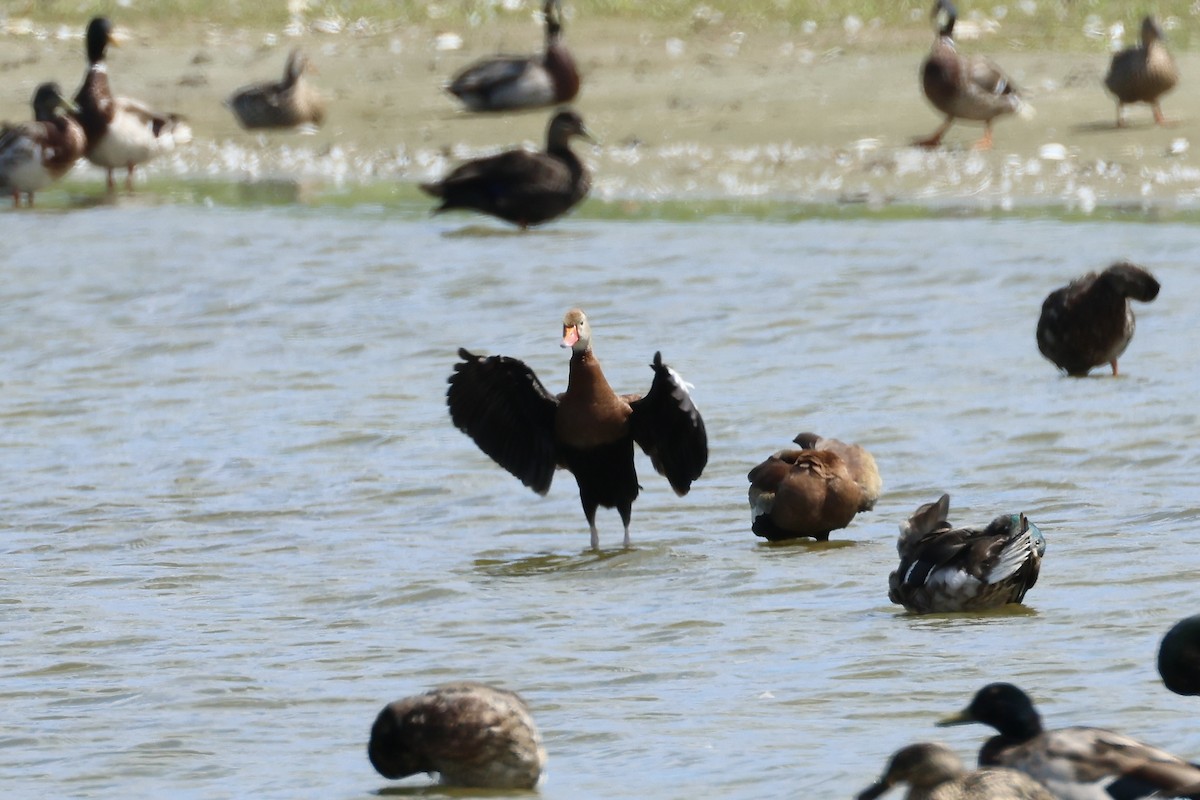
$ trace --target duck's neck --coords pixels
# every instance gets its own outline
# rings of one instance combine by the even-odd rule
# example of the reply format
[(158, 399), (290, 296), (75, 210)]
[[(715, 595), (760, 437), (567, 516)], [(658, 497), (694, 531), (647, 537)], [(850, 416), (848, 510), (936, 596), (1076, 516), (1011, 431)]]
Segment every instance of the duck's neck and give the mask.
[(610, 396), (614, 394), (604, 375), (598, 360), (590, 349), (573, 352), (570, 360), (567, 393), (574, 396), (589, 395), (593, 397)]

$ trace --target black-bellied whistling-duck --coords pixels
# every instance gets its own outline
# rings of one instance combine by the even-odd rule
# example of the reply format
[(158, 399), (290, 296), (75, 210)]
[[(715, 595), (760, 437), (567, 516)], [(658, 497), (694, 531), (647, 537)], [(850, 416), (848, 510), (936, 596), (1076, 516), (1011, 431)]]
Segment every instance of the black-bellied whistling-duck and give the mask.
[(26, 194), (29, 206), (33, 205), (35, 193), (65, 175), (83, 154), (87, 142), (83, 130), (70, 114), (75, 108), (62, 94), (56, 83), (46, 83), (38, 87), (33, 98), (34, 121), (4, 127), (0, 132), (0, 192), (13, 194), (14, 207), (20, 206), (20, 194)]
[(425, 693), (392, 702), (381, 711), (372, 727), (367, 755), (375, 769), (386, 778), (399, 779), (422, 772), (439, 774), (442, 783), (451, 786), (505, 789), (532, 789), (537, 784), (547, 759), (538, 731), (526, 704), (517, 694), (478, 683), (460, 682), (439, 686)]
[(845, 462), (852, 477), (859, 487), (862, 494), (858, 512), (869, 511), (873, 509), (881, 494), (882, 482), (875, 459), (862, 445), (845, 443), (837, 439), (825, 438), (811, 432), (801, 432), (792, 441), (803, 449), (822, 450), (829, 450), (837, 454)]
[(880, 780), (858, 795), (857, 800), (874, 800), (898, 784), (908, 784), (909, 788), (904, 800), (1056, 800), (1045, 787), (1026, 774), (1011, 769), (991, 767), (969, 772), (959, 757), (946, 745), (935, 743), (919, 743), (902, 748), (894, 754)]
[(590, 187), (588, 171), (569, 146), (570, 137), (577, 136), (592, 140), (580, 116), (573, 111), (560, 111), (552, 118), (548, 126), (546, 151), (542, 152), (514, 149), (492, 156), (465, 162), (439, 181), (421, 184), (420, 189), (443, 201), (434, 213), (457, 209), (476, 210), (516, 224), (523, 228), (542, 223), (564, 214), (586, 196)]
[(304, 77), (311, 64), (301, 49), (295, 48), (289, 53), (282, 80), (263, 82), (240, 88), (227, 101), (227, 105), (244, 129), (269, 129), (292, 128), (304, 125), (320, 126), (323, 122), (326, 105), (324, 98)]
[(1128, 346), (1135, 329), (1135, 320), (1129, 299), (1147, 302), (1156, 299), (1161, 285), (1147, 270), (1128, 262), (1119, 262), (1098, 273), (1089, 273), (1054, 291), (1044, 301), (1036, 332), (1039, 351), (1070, 376), (1085, 377), (1091, 368), (1109, 364), (1113, 375), (1118, 375), (1118, 359)]
[(1200, 615), (1194, 615), (1180, 621), (1170, 629), (1161, 642), (1157, 662), (1159, 672), (1164, 684), (1170, 691), (1183, 695), (1200, 695)]
[(1154, 797), (1196, 797), (1200, 789), (1200, 768), (1176, 756), (1119, 733), (1091, 727), (1070, 727), (1047, 731), (1043, 729), (1041, 719), (1028, 694), (1010, 683), (992, 683), (978, 691), (967, 709), (938, 722), (939, 727), (977, 722), (996, 728), (999, 735), (990, 738), (981, 749), (978, 760), (981, 766), (1004, 766), (1022, 771), (1040, 782), (1059, 800), (1135, 800)]
[(580, 77), (573, 58), (562, 39), (562, 13), (560, 0), (545, 0), (544, 9), (546, 35), (544, 53), (531, 56), (500, 56), (483, 59), (464, 69), (446, 88), (471, 111), (481, 112), (525, 109), (567, 103), (575, 97), (580, 87)]
[(959, 54), (952, 36), (957, 16), (957, 10), (950, 0), (936, 0), (932, 14), (939, 26), (937, 38), (922, 66), (922, 87), (926, 96), (936, 109), (946, 115), (944, 123), (931, 135), (913, 143), (925, 147), (936, 147), (956, 119), (980, 121), (985, 124), (985, 135), (974, 146), (979, 149), (992, 148), (992, 123), (995, 118), (1010, 113), (1028, 116), (1032, 111), (1008, 76), (993, 62), (983, 56), (964, 56)]
[(127, 188), (132, 189), (133, 173), (136, 167), (171, 149), (175, 146), (192, 140), (189, 126), (177, 115), (156, 113), (140, 102), (127, 98), (113, 96), (109, 84), (105, 59), (107, 46), (119, 42), (114, 36), (111, 22), (105, 17), (96, 17), (89, 23), (86, 33), (86, 43), (89, 66), (82, 85), (74, 99), (78, 108), (78, 119), (87, 137), (86, 157), (93, 163), (107, 170), (107, 185), (111, 191), (114, 187), (113, 171), (121, 167), (127, 170)]
[(1162, 30), (1150, 15), (1143, 19), (1141, 30), (1141, 45), (1125, 49), (1113, 55), (1104, 85), (1117, 97), (1117, 127), (1124, 126), (1124, 105), (1131, 103), (1143, 102), (1152, 105), (1155, 123), (1161, 125), (1166, 124), (1159, 102), (1160, 97), (1175, 87), (1179, 78), (1179, 71), (1165, 44)]
[(562, 346), (571, 348), (567, 390), (558, 396), (550, 394), (524, 362), (503, 356), (480, 357), (462, 349), (448, 384), (447, 400), (453, 424), (471, 437), (484, 452), (540, 495), (548, 492), (555, 469), (562, 466), (574, 473), (591, 535), (591, 549), (600, 548), (595, 516), (598, 506), (617, 508), (624, 526), (624, 545), (629, 548), (631, 507), (640, 491), (632, 452), (635, 441), (650, 457), (655, 470), (666, 477), (677, 494), (685, 495), (706, 466), (708, 452), (705, 425), (681, 378), (655, 353), (651, 388), (644, 396), (615, 394), (592, 351), (591, 329), (583, 310), (570, 309), (564, 317)]

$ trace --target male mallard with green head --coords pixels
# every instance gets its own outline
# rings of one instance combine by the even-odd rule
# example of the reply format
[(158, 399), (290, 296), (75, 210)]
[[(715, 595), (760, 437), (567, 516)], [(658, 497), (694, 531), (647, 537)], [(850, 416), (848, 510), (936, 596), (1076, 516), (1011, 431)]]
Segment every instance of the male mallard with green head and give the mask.
[(108, 44), (120, 44), (107, 17), (96, 17), (89, 23), (86, 33), (86, 45), (89, 67), (75, 100), (78, 107), (78, 119), (87, 137), (86, 158), (107, 171), (107, 185), (110, 191), (114, 188), (113, 170), (120, 168), (127, 169), (127, 188), (132, 189), (133, 173), (137, 166), (191, 139), (191, 129), (176, 115), (158, 114), (136, 100), (113, 96), (109, 84), (105, 57)]
[(936, 147), (956, 119), (980, 121), (985, 124), (985, 135), (974, 145), (978, 149), (990, 149), (992, 145), (992, 123), (995, 118), (1010, 113), (1028, 116), (1032, 111), (1008, 76), (993, 62), (981, 56), (963, 56), (958, 53), (952, 36), (958, 12), (950, 0), (936, 0), (932, 14), (939, 27), (937, 38), (922, 66), (921, 74), (923, 91), (933, 106), (947, 116), (944, 122), (932, 135), (913, 143), (923, 147)]
[(291, 51), (286, 62), (282, 81), (269, 81), (240, 88), (225, 102), (244, 129), (294, 128), (303, 125), (320, 126), (323, 122), (326, 104), (322, 96), (304, 77), (310, 66), (309, 58), (298, 48)]
[(47, 82), (38, 87), (33, 98), (34, 121), (4, 127), (0, 134), (0, 192), (12, 193), (15, 208), (20, 206), (20, 194), (26, 194), (28, 205), (33, 206), (35, 193), (65, 175), (83, 154), (86, 144), (84, 131), (70, 114), (76, 107), (63, 97), (59, 85)]
[(1125, 49), (1113, 55), (1105, 85), (1117, 98), (1117, 128), (1124, 125), (1124, 105), (1131, 103), (1143, 102), (1152, 105), (1155, 123), (1159, 125), (1167, 124), (1160, 107), (1159, 98), (1176, 86), (1179, 78), (1178, 68), (1165, 45), (1163, 32), (1152, 16), (1145, 16), (1141, 28), (1141, 45)]

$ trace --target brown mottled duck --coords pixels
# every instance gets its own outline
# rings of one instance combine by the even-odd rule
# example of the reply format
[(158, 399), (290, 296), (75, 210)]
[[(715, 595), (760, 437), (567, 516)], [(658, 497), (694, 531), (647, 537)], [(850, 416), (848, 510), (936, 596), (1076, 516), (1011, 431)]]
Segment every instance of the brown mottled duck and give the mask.
[(1179, 78), (1179, 71), (1164, 42), (1163, 32), (1152, 16), (1143, 18), (1141, 29), (1141, 45), (1128, 48), (1114, 54), (1104, 84), (1117, 100), (1117, 128), (1124, 125), (1124, 105), (1132, 103), (1146, 103), (1152, 106), (1155, 123), (1159, 125), (1167, 124), (1159, 103), (1160, 97), (1175, 87)]

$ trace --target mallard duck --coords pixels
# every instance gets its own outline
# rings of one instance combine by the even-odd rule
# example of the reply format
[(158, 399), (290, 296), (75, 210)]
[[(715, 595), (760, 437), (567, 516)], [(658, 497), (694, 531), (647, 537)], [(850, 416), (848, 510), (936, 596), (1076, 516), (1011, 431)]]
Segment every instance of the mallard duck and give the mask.
[(906, 783), (910, 786), (905, 800), (1055, 800), (1045, 787), (1024, 773), (1004, 768), (986, 768), (968, 773), (959, 757), (947, 746), (935, 743), (919, 743), (902, 748), (894, 754), (880, 780), (859, 794), (857, 800), (875, 800), (897, 784)]
[(1172, 627), (1162, 640), (1157, 659), (1158, 670), (1165, 686), (1171, 691), (1181, 695), (1200, 695), (1200, 614), (1182, 620)]
[(131, 189), (135, 167), (191, 139), (191, 130), (179, 116), (158, 114), (136, 100), (113, 96), (109, 85), (105, 57), (108, 44), (119, 45), (110, 21), (103, 17), (96, 17), (89, 23), (86, 33), (86, 44), (89, 66), (82, 85), (74, 98), (78, 108), (78, 119), (87, 137), (86, 157), (93, 163), (107, 170), (107, 185), (110, 191), (114, 188), (113, 170), (120, 168), (127, 169), (127, 188)]
[(938, 722), (939, 727), (977, 722), (994, 727), (999, 733), (984, 744), (979, 755), (980, 766), (1004, 766), (1022, 771), (1042, 783), (1060, 800), (1134, 800), (1153, 797), (1189, 797), (1200, 780), (1200, 768), (1180, 758), (1121, 734), (1096, 728), (1072, 727), (1046, 731), (1032, 702), (1025, 692), (1010, 683), (991, 683), (980, 690), (966, 709)]
[(1156, 299), (1161, 285), (1147, 270), (1128, 262), (1119, 262), (1099, 273), (1091, 272), (1052, 292), (1044, 301), (1036, 332), (1039, 351), (1069, 375), (1083, 377), (1094, 367), (1109, 364), (1113, 375), (1118, 375), (1118, 360), (1130, 342), (1135, 329), (1135, 320), (1129, 299), (1147, 302)]
[(901, 527), (897, 547), (900, 557), (900, 567), (889, 576), (889, 600), (915, 613), (974, 611), (1020, 602), (1037, 580), (1046, 543), (1039, 529), (1022, 514), (1003, 515), (996, 518), (985, 529), (954, 528), (948, 523), (949, 495), (944, 493), (937, 502), (922, 505)]
[(751, 508), (752, 532), (770, 541), (807, 537), (826, 542), (832, 531), (847, 527), (857, 513), (871, 509), (878, 498), (881, 484), (875, 461), (864, 448), (807, 432), (798, 435), (793, 441), (802, 448), (777, 451), (749, 472), (748, 500)]
[(1027, 117), (1032, 111), (1010, 79), (995, 63), (981, 56), (963, 56), (958, 53), (952, 35), (957, 16), (956, 8), (950, 0), (936, 0), (932, 15), (939, 24), (938, 36), (922, 66), (921, 74), (923, 91), (935, 108), (947, 116), (944, 122), (931, 136), (915, 141), (916, 146), (937, 147), (956, 118), (985, 122), (985, 134), (974, 146), (979, 149), (990, 149), (992, 145), (992, 123), (995, 118), (1012, 112)]
[(282, 81), (260, 83), (240, 88), (225, 102), (244, 129), (291, 128), (303, 125), (320, 126), (323, 122), (326, 104), (322, 96), (304, 77), (310, 65), (308, 58), (298, 47), (289, 53)]
[(34, 202), (34, 194), (65, 175), (82, 155), (86, 144), (83, 130), (70, 114), (76, 107), (63, 97), (57, 83), (45, 83), (37, 87), (32, 101), (34, 121), (4, 127), (0, 132), (0, 192), (12, 193), (15, 208), (20, 206), (20, 194), (25, 193), (30, 207)]
[(1143, 19), (1141, 29), (1141, 46), (1128, 48), (1114, 54), (1104, 84), (1117, 98), (1117, 128), (1124, 125), (1124, 106), (1130, 103), (1145, 102), (1152, 106), (1155, 122), (1159, 125), (1167, 124), (1160, 107), (1159, 98), (1176, 86), (1179, 78), (1178, 68), (1166, 47), (1162, 30), (1150, 15)]
[(567, 391), (556, 396), (549, 393), (525, 363), (503, 356), (481, 357), (460, 348), (446, 397), (453, 424), (472, 438), (486, 454), (540, 495), (548, 492), (556, 467), (564, 467), (574, 474), (590, 531), (592, 550), (600, 548), (595, 516), (598, 506), (617, 508), (624, 526), (624, 547), (629, 548), (631, 507), (640, 490), (633, 457), (635, 441), (650, 457), (655, 470), (666, 477), (677, 494), (684, 496), (708, 463), (706, 429), (681, 377), (654, 354), (652, 384), (646, 395), (617, 395), (609, 385), (592, 350), (591, 328), (584, 312), (574, 307), (564, 316), (562, 346), (571, 349)]
[(573, 59), (562, 39), (562, 13), (560, 0), (546, 0), (544, 7), (546, 33), (544, 54), (531, 56), (498, 56), (478, 61), (459, 73), (447, 87), (447, 91), (459, 98), (469, 110), (479, 112), (524, 109), (565, 103), (574, 99), (580, 87), (580, 77)]
[(461, 682), (439, 686), (423, 694), (402, 699), (385, 706), (373, 724), (367, 754), (375, 769), (386, 778), (399, 779), (422, 772), (439, 774), (443, 784), (454, 786), (505, 789), (531, 789), (537, 784), (547, 760), (540, 736), (525, 702), (517, 694), (478, 683)]
[(575, 206), (589, 192), (590, 182), (586, 168), (569, 147), (570, 137), (577, 136), (592, 140), (580, 116), (573, 111), (559, 111), (551, 120), (548, 127), (546, 151), (541, 153), (518, 149), (463, 163), (440, 181), (420, 184), (423, 191), (443, 201), (434, 213), (457, 209), (472, 209), (517, 224), (523, 229), (554, 219)]

